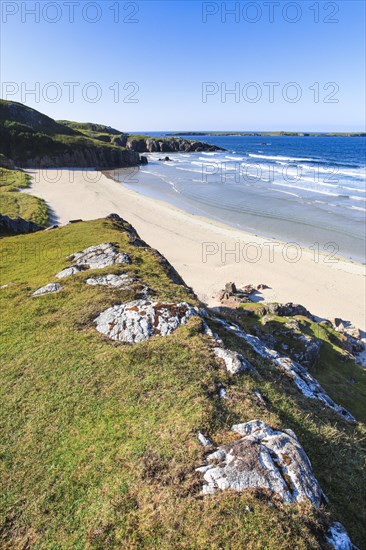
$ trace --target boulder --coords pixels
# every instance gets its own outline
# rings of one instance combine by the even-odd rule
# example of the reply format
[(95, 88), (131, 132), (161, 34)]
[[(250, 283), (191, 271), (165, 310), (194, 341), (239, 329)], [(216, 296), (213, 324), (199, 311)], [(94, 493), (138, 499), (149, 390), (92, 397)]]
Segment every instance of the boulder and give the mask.
[(93, 278), (89, 278), (86, 280), (86, 284), (94, 286), (105, 286), (122, 288), (131, 288), (131, 286), (137, 279), (132, 278), (127, 274), (117, 275), (113, 274), (109, 274), (104, 276)]
[(256, 290), (253, 286), (249, 284), (250, 285), (246, 285), (242, 287), (244, 288), (242, 289), (244, 293), (248, 295), (252, 294)]
[(227, 283), (226, 282), (225, 288), (225, 292), (227, 292), (229, 294), (235, 294), (237, 293), (237, 289), (235, 283), (231, 282)]
[(265, 423), (259, 420), (254, 420), (249, 422), (232, 426), (232, 430), (243, 436), (238, 440), (220, 447), (214, 452), (207, 456), (207, 466), (196, 469), (204, 474), (203, 494), (212, 494), (220, 490), (225, 490), (229, 489), (241, 492), (247, 489), (259, 489), (272, 491), (286, 504), (310, 501), (314, 506), (319, 507), (323, 496), (320, 486), (313, 473), (310, 461), (295, 435), (291, 430), (281, 431), (273, 429)]
[(176, 304), (170, 303), (151, 302), (146, 300), (137, 300), (129, 303), (114, 306), (101, 313), (95, 320), (96, 329), (101, 333), (113, 340), (132, 344), (143, 341), (155, 335), (166, 336), (175, 330), (181, 325), (186, 323), (190, 317), (197, 315), (197, 311), (186, 303), (184, 302)]
[(339, 318), (336, 318), (331, 321), (331, 324), (336, 331), (339, 332), (345, 336), (345, 341), (341, 343), (341, 347), (350, 353), (351, 355), (356, 356), (361, 353), (365, 350), (365, 342), (363, 341), (361, 332), (358, 328), (353, 325), (348, 321), (343, 320)]
[(77, 265), (73, 265), (64, 269), (60, 272), (56, 274), (56, 277), (60, 279), (79, 273), (83, 271), (82, 267), (81, 267)]
[(50, 283), (43, 287), (42, 287), (33, 293), (32, 296), (38, 296), (46, 294), (53, 293), (57, 292), (61, 290), (61, 285), (58, 283)]
[(311, 366), (315, 365), (319, 358), (320, 354), (320, 350), (322, 345), (322, 341), (307, 335), (303, 334), (299, 336), (298, 340), (304, 344), (304, 351), (300, 355), (299, 360), (301, 364), (307, 366)]
[(225, 387), (220, 387), (219, 390), (219, 398), (222, 399), (228, 399), (227, 392), (227, 391)]
[(234, 282), (230, 282), (225, 284), (225, 289), (221, 290), (217, 293), (215, 297), (223, 306), (233, 308), (237, 308), (243, 303), (250, 302), (249, 296), (254, 290), (252, 286), (245, 287), (248, 290), (238, 291), (236, 286)]
[(99, 269), (111, 266), (117, 264), (131, 264), (131, 261), (127, 253), (120, 252), (117, 246), (111, 243), (104, 243), (89, 247), (82, 251), (71, 255), (69, 259), (74, 262), (78, 266), (82, 266), (87, 269)]
[(290, 302), (285, 304), (274, 303), (270, 303), (265, 306), (268, 312), (274, 315), (283, 316), (293, 316), (300, 315), (310, 318), (308, 319), (313, 319), (312, 314), (303, 306), (299, 304), (294, 304)]
[(257, 285), (257, 290), (265, 290), (271, 288), (268, 285), (264, 284), (260, 283), (262, 284)]
[(40, 231), (46, 229), (30, 221), (24, 219), (20, 217), (15, 218), (11, 218), (8, 216), (0, 214), (0, 236), (8, 236), (22, 234), (32, 233)]
[(198, 434), (198, 439), (202, 446), (207, 447), (212, 447), (212, 443), (211, 442), (205, 435), (200, 432)]
[(239, 353), (218, 347), (213, 349), (215, 356), (224, 361), (227, 371), (233, 374), (238, 374), (246, 371), (249, 372), (256, 372), (255, 368), (241, 355)]

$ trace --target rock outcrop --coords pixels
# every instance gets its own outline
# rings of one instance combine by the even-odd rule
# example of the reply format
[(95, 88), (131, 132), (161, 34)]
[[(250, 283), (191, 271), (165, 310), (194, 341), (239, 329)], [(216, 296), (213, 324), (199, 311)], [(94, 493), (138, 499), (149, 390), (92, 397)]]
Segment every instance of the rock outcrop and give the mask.
[(120, 288), (131, 288), (131, 285), (137, 280), (126, 274), (119, 275), (111, 274), (107, 275), (93, 278), (86, 279), (86, 284), (93, 286), (106, 286)]
[(69, 256), (69, 260), (75, 263), (75, 265), (86, 269), (100, 269), (117, 264), (132, 264), (128, 254), (119, 251), (118, 247), (112, 243), (103, 243), (101, 244), (89, 247), (82, 251)]
[(61, 285), (58, 283), (50, 283), (39, 289), (32, 294), (34, 297), (43, 295), (57, 292), (61, 290)]
[(329, 529), (326, 537), (326, 541), (330, 546), (336, 550), (359, 550), (352, 542), (346, 530), (343, 525), (339, 522), (334, 522)]
[(5, 215), (0, 215), (0, 236), (8, 236), (21, 234), (32, 233), (39, 231), (46, 229), (30, 221), (25, 220), (20, 217), (15, 218), (11, 218)]
[(95, 320), (96, 329), (101, 333), (113, 340), (133, 344), (137, 343), (155, 336), (167, 336), (174, 331), (181, 325), (186, 323), (190, 317), (197, 315), (197, 311), (185, 302), (174, 304), (170, 303), (152, 302), (145, 300), (135, 300), (135, 301), (124, 304), (114, 306), (101, 313)]
[(310, 319), (313, 319), (313, 315), (303, 306), (298, 304), (294, 304), (291, 302), (285, 304), (275, 303), (269, 303), (264, 305), (264, 309), (265, 309), (267, 313), (284, 317), (300, 315), (305, 316)]
[(225, 289), (220, 290), (216, 295), (215, 298), (219, 301), (222, 306), (233, 308), (238, 308), (241, 304), (251, 302), (250, 295), (253, 293), (254, 289), (251, 285), (246, 287), (242, 290), (238, 290), (234, 282), (230, 282), (225, 285)]
[(81, 266), (75, 265), (73, 265), (64, 269), (60, 272), (56, 274), (56, 278), (60, 279), (68, 277), (84, 271), (84, 270)]
[(214, 145), (198, 141), (187, 140), (182, 138), (174, 138), (170, 137), (164, 138), (153, 138), (144, 136), (136, 137), (130, 135), (126, 143), (127, 150), (135, 151), (139, 153), (154, 152), (192, 152), (215, 151), (223, 151), (224, 149)]
[(285, 504), (309, 501), (316, 507), (320, 506), (322, 499), (322, 490), (313, 473), (310, 461), (295, 435), (291, 430), (281, 431), (275, 430), (260, 420), (255, 420), (243, 424), (233, 425), (232, 430), (243, 436), (238, 440), (229, 444), (221, 446), (213, 453), (207, 456), (208, 465), (196, 469), (204, 474), (203, 494), (212, 494), (219, 490), (225, 490), (229, 489), (241, 492), (247, 489), (260, 489), (273, 491)]
[(234, 351), (233, 351), (219, 347), (215, 347), (213, 351), (216, 357), (217, 357), (223, 361), (228, 372), (232, 374), (239, 374), (245, 372), (256, 372), (255, 368), (240, 354)]
[[(236, 324), (225, 321), (215, 316), (213, 320), (219, 323), (229, 331), (245, 341), (260, 356), (271, 361), (273, 365), (289, 377), (304, 396), (321, 401), (325, 406), (333, 410), (345, 420), (350, 423), (355, 424), (357, 423), (352, 414), (343, 407), (335, 403), (328, 395), (316, 379), (309, 373), (307, 369), (289, 357), (281, 354), (273, 349), (269, 349), (258, 337), (248, 334)], [(208, 314), (202, 310), (203, 316)]]
[(348, 321), (343, 320), (339, 318), (335, 318), (330, 322), (334, 329), (345, 337), (342, 347), (352, 355), (356, 356), (364, 351), (365, 351), (365, 344), (366, 340), (363, 340), (361, 331), (351, 323)]
[(38, 169), (45, 168), (88, 168), (101, 170), (105, 170), (115, 168), (120, 168), (145, 164), (141, 159), (139, 154), (131, 150), (126, 150), (115, 147), (102, 146), (79, 146), (72, 148), (64, 148), (59, 152), (50, 143), (48, 149), (43, 153), (39, 153), (39, 147), (36, 147), (29, 157), (25, 158), (20, 151), (18, 152), (14, 143), (11, 152), (14, 160), (18, 167), (25, 168), (34, 168)]

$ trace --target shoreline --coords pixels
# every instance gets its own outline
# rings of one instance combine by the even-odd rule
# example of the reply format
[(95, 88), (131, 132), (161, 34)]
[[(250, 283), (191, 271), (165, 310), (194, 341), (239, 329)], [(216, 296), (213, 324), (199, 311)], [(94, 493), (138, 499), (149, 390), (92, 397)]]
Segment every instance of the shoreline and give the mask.
[[(230, 209), (219, 210), (220, 207), (207, 209), (203, 206), (201, 201), (194, 203), (183, 193), (177, 191), (174, 186), (167, 185), (161, 174), (152, 172), (148, 173), (139, 173), (138, 185), (132, 185), (128, 178), (119, 179), (119, 175), (123, 175), (126, 169), (120, 169), (115, 176), (113, 170), (101, 171), (105, 176), (122, 185), (128, 190), (134, 191), (154, 201), (159, 201), (185, 213), (212, 222), (217, 225), (239, 231), (247, 235), (252, 235), (270, 241), (282, 243), (294, 242), (304, 250), (312, 250), (317, 244), (317, 248), (322, 248), (322, 255), (327, 257), (327, 248), (329, 249), (328, 256), (337, 247), (337, 251), (332, 255), (344, 261), (348, 261), (366, 266), (364, 249), (359, 256), (360, 251), (345, 252), (346, 240), (350, 238), (342, 231), (337, 236), (337, 229), (333, 228), (333, 230), (316, 225), (316, 220), (310, 216), (307, 221), (302, 220), (295, 224), (293, 220), (284, 218), (287, 227), (270, 226), (271, 222), (277, 224), (280, 219), (275, 216), (272, 221), (270, 216), (264, 212), (254, 215), (255, 220), (249, 221), (247, 216), (246, 222), (230, 219), (226, 221), (224, 217)], [(258, 227), (247, 227), (256, 223)], [(266, 199), (271, 204), (271, 197)], [(338, 244), (342, 238), (342, 246)], [(128, 169), (125, 174), (129, 174)], [(138, 192), (134, 190), (140, 188)], [(251, 214), (247, 211), (246, 215)]]
[(362, 330), (366, 330), (366, 321), (363, 305), (365, 301), (365, 266), (353, 260), (339, 257), (330, 258), (323, 253), (301, 247), (301, 251), (285, 242), (256, 235), (204, 217), (188, 213), (163, 201), (151, 198), (126, 188), (107, 174), (92, 170), (52, 169), (46, 170), (26, 170), (32, 177), (32, 186), (21, 191), (43, 198), (50, 208), (52, 223), (63, 224), (72, 219), (88, 220), (103, 217), (114, 211), (134, 226), (144, 241), (161, 252), (165, 256), (204, 303), (210, 306), (219, 305), (213, 296), (230, 281), (234, 281), (238, 287), (251, 283), (255, 285), (264, 284), (272, 287), (260, 293), (259, 298), (264, 301), (301, 303), (315, 315), (322, 318), (339, 317), (351, 322)]

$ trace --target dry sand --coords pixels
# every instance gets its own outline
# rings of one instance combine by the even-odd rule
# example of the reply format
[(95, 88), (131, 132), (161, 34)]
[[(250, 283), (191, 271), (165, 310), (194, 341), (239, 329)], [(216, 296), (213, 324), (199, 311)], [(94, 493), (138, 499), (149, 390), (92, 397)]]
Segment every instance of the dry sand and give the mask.
[(365, 303), (365, 267), (361, 264), (337, 258), (330, 258), (320, 253), (319, 258), (314, 250), (292, 246), (267, 238), (259, 237), (208, 219), (188, 214), (166, 203), (149, 198), (130, 190), (99, 172), (76, 170), (29, 170), (33, 178), (33, 186), (24, 191), (45, 199), (52, 211), (54, 223), (63, 224), (72, 219), (90, 220), (102, 217), (113, 212), (118, 214), (134, 226), (143, 240), (164, 254), (200, 298), (209, 305), (217, 305), (212, 296), (229, 281), (234, 281), (238, 287), (250, 283), (257, 285), (263, 282), (271, 287), (257, 297), (266, 301), (301, 303), (317, 316), (327, 318), (340, 317), (351, 322), (365, 331), (366, 326)]

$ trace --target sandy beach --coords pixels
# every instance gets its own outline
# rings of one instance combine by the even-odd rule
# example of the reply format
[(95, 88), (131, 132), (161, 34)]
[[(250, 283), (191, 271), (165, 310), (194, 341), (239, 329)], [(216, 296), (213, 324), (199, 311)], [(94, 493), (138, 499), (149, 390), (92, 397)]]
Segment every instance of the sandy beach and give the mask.
[(167, 257), (184, 279), (195, 291), (202, 301), (212, 306), (217, 304), (213, 297), (228, 281), (234, 281), (238, 287), (251, 283), (255, 285), (263, 283), (271, 288), (258, 295), (258, 300), (301, 303), (317, 316), (327, 318), (340, 317), (351, 322), (362, 330), (366, 329), (365, 306), (365, 267), (360, 264), (323, 254), (313, 250), (244, 232), (205, 218), (188, 214), (162, 201), (154, 200), (130, 190), (98, 171), (66, 170), (28, 170), (34, 181), (25, 192), (43, 198), (51, 209), (53, 223), (63, 224), (72, 219), (95, 219), (115, 212), (132, 224), (143, 239)]

